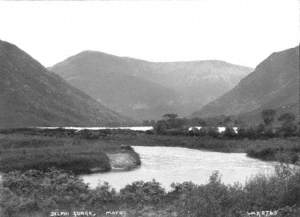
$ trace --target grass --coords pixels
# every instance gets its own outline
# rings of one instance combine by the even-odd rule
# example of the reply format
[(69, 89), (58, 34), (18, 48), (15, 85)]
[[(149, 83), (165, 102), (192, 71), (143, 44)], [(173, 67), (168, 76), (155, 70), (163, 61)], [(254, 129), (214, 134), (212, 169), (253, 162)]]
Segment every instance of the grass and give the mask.
[(203, 150), (232, 153), (247, 153), (249, 157), (253, 157), (263, 160), (280, 160), (292, 163), (299, 161), (300, 145), (300, 138), (276, 138), (264, 140), (234, 139), (223, 139), (206, 136), (202, 137), (196, 137), (179, 135), (175, 136), (150, 134), (145, 133), (120, 130), (106, 130), (90, 131), (86, 130), (78, 132), (71, 130), (57, 129), (53, 130), (29, 129), (16, 129), (3, 131), (0, 135), (0, 171), (6, 172), (14, 170), (21, 170), (34, 169), (45, 170), (50, 167), (54, 167), (71, 171), (77, 174), (90, 173), (92, 168), (98, 168), (99, 171), (106, 171), (110, 170), (109, 160), (105, 153), (111, 153), (123, 151), (129, 151), (140, 163), (139, 156), (134, 151), (122, 149), (121, 145), (134, 146), (158, 146), (181, 147)]
[(30, 135), (25, 135), (16, 133), (18, 134), (0, 134), (0, 172), (7, 172), (17, 170), (25, 171), (31, 169), (35, 169), (45, 171), (50, 168), (53, 167), (69, 171), (71, 171), (76, 174), (82, 174), (91, 173), (92, 169), (96, 169), (98, 171), (109, 171), (111, 168), (109, 159), (105, 153), (117, 153), (126, 151), (132, 155), (139, 163), (140, 161), (139, 156), (134, 151), (129, 149), (125, 150), (121, 148), (120, 143), (110, 144), (104, 141), (83, 139), (79, 137), (68, 137), (64, 136), (56, 137), (52, 136)]
[[(300, 152), (299, 138), (258, 140), (238, 139), (221, 139), (209, 137), (170, 136), (162, 135), (154, 135), (125, 131), (111, 131), (79, 132), (63, 130), (33, 130), (2, 132), (0, 136), (0, 171), (4, 172), (3, 180), (0, 184), (0, 216), (9, 217), (49, 216), (49, 212), (55, 210), (93, 210), (100, 216), (108, 216), (104, 213), (109, 210), (119, 210), (124, 211), (130, 216), (145, 217), (143, 216), (179, 217), (183, 216), (192, 217), (200, 216), (211, 217), (237, 217), (247, 216), (245, 211), (277, 210), (283, 208), (283, 213), (276, 217), (295, 217), (300, 215), (300, 172), (291, 170), (285, 167), (278, 169), (276, 174), (272, 177), (258, 176), (248, 181), (244, 186), (240, 184), (230, 185), (224, 185), (216, 172), (211, 176), (208, 185), (196, 185), (192, 183), (182, 183), (172, 185), (172, 191), (167, 192), (156, 182), (135, 182), (116, 192), (107, 183), (91, 190), (78, 176), (68, 173), (72, 172), (76, 174), (89, 173), (91, 168), (97, 167), (104, 170), (109, 170), (110, 166), (106, 153), (129, 152), (138, 159), (140, 157), (127, 146), (161, 146), (180, 147), (223, 152), (246, 152), (249, 156), (267, 160), (278, 160), (278, 156), (286, 155), (290, 157), (294, 154)], [(66, 172), (48, 168), (55, 167), (66, 170)], [(22, 170), (17, 172), (13, 170)]]
[(252, 157), (261, 159), (269, 161), (277, 161), (275, 160), (286, 161), (294, 164), (298, 162), (299, 162), (300, 158), (299, 159), (300, 151), (300, 141), (298, 137), (298, 139), (294, 138), (295, 139), (279, 140), (268, 140), (267, 142), (263, 143), (256, 144), (251, 147), (248, 148), (246, 152), (249, 157)]
[(135, 146), (158, 146), (181, 147), (203, 150), (222, 152), (229, 153), (246, 153), (250, 157), (257, 158), (263, 160), (273, 160), (271, 161), (279, 160), (288, 161), (291, 163), (295, 163), (299, 160), (298, 156), (300, 152), (300, 138), (276, 138), (260, 140), (238, 139), (222, 139), (210, 137), (199, 137), (177, 136), (156, 135), (140, 134), (135, 135), (115, 135), (115, 137), (110, 138), (109, 142), (113, 144), (119, 142), (117, 141), (122, 141), (123, 144)]

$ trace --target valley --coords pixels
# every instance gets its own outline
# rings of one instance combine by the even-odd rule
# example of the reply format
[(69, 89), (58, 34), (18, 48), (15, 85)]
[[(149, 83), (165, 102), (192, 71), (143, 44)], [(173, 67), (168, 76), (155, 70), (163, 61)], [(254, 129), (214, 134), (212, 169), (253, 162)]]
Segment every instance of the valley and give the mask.
[[(199, 210), (198, 205), (194, 208), (194, 199), (207, 202), (206, 197), (215, 199), (207, 203), (209, 207), (222, 207), (224, 213), (236, 212), (245, 215), (246, 211), (257, 207), (278, 209), (299, 212), (291, 205), (298, 204), (298, 196), (289, 192), (298, 192), (300, 151), (296, 96), (297, 47), (271, 55), (251, 73), (252, 69), (234, 65), (221, 61), (207, 61), (164, 63), (156, 63), (104, 54), (99, 52), (83, 52), (47, 69), (26, 53), (14, 45), (0, 40), (1, 87), (0, 102), (0, 161), (1, 183), (0, 211), (11, 217), (35, 216), (47, 216), (52, 209), (90, 209), (102, 217), (111, 209), (120, 209), (132, 216), (186, 216), (191, 210), (196, 214)], [(223, 202), (218, 202), (220, 195), (235, 206), (222, 206)], [(270, 205), (274, 188), (278, 191), (274, 205)], [(139, 126), (144, 119), (147, 125)], [(208, 216), (215, 216), (210, 211)], [(219, 127), (225, 128), (221, 133)]]

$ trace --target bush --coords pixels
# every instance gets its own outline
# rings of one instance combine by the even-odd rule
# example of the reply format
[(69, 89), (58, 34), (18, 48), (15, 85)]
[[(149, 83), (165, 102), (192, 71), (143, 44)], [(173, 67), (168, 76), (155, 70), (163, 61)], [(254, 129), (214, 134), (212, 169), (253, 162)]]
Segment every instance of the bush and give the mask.
[(164, 135), (169, 135), (174, 136), (185, 135), (185, 132), (181, 129), (167, 129), (164, 131)]
[(154, 180), (148, 182), (140, 181), (134, 182), (131, 184), (120, 190), (120, 196), (122, 200), (126, 203), (133, 204), (142, 204), (140, 205), (149, 204), (158, 204), (162, 199), (165, 194), (165, 190), (161, 187), (160, 183), (159, 183)]
[(209, 127), (207, 130), (207, 135), (215, 138), (219, 137), (220, 135), (217, 128), (215, 127)]
[(208, 184), (199, 186), (192, 191), (189, 190), (184, 192), (183, 195), (177, 203), (177, 209), (179, 216), (194, 217), (202, 216), (205, 217), (215, 217), (232, 216), (231, 214), (239, 210), (234, 207), (239, 205), (234, 202), (236, 202), (230, 193), (228, 187), (221, 183), (218, 173), (216, 173), (211, 176)]
[[(239, 184), (229, 185), (224, 185), (221, 181), (220, 175), (216, 172), (210, 176), (208, 184), (202, 185), (196, 185), (190, 182), (172, 184), (172, 191), (166, 193), (159, 183), (154, 180), (149, 182), (138, 181), (126, 186), (118, 193), (106, 183), (100, 185), (95, 189), (91, 189), (79, 178), (71, 174), (53, 169), (46, 172), (42, 172), (34, 170), (28, 171), (23, 173), (19, 172), (12, 172), (4, 174), (2, 186), (0, 186), (0, 217), (7, 217), (34, 216), (49, 216), (49, 212), (56, 209), (63, 210), (95, 210), (102, 215), (104, 211), (120, 209), (132, 210), (136, 213), (144, 214), (136, 216), (149, 216), (152, 212), (153, 216), (160, 216), (153, 213), (155, 211), (166, 210), (170, 209), (175, 210), (178, 216), (196, 217), (200, 216), (209, 217), (238, 217), (247, 216), (246, 211), (279, 210), (277, 217), (295, 217), (299, 215), (300, 199), (300, 171), (292, 169), (287, 165), (284, 164), (276, 168), (276, 174), (269, 177), (261, 175), (255, 177), (251, 179), (243, 186)], [(149, 212), (147, 211), (147, 207), (152, 207)], [(35, 211), (38, 215), (32, 215)]]
[[(246, 211), (276, 210), (280, 210), (278, 216), (297, 216), (296, 213), (299, 213), (299, 209), (289, 207), (293, 206), (300, 207), (300, 172), (286, 172), (291, 170), (289, 169), (280, 169), (275, 176), (270, 177), (262, 176), (264, 175), (254, 177), (243, 186), (236, 184), (231, 186), (222, 184), (218, 173), (212, 175), (208, 184), (187, 188), (183, 191), (182, 195), (177, 202), (177, 211), (180, 216), (196, 217), (200, 216), (209, 217), (225, 217), (247, 216)], [(287, 207), (287, 208), (280, 209), (280, 207)]]
[(30, 170), (23, 173), (19, 172), (12, 172), (3, 175), (2, 192), (6, 196), (1, 198), (0, 204), (5, 215), (10, 216), (15, 216), (11, 213), (24, 212), (42, 211), (44, 214), (50, 211), (58, 208), (63, 209), (78, 208), (85, 204), (88, 198), (88, 185), (84, 184), (81, 179), (71, 174), (66, 173), (53, 169), (46, 172), (42, 172), (35, 170)]
[(158, 134), (164, 134), (165, 132), (168, 128), (168, 126), (165, 120), (159, 120), (159, 122), (158, 120), (154, 126), (154, 132)]
[(105, 182), (102, 184), (97, 186), (95, 190), (90, 191), (90, 196), (87, 204), (91, 207), (97, 207), (102, 209), (103, 210), (108, 210), (112, 208), (109, 208), (116, 205), (119, 203), (119, 199), (115, 189), (111, 188), (109, 184), (106, 182)]
[(293, 164), (298, 162), (299, 161), (299, 157), (300, 147), (298, 140), (295, 140), (295, 144), (292, 139), (290, 140), (271, 140), (261, 141), (255, 145), (249, 147), (246, 151), (247, 155), (250, 157), (259, 158), (257, 159), (276, 161), (282, 162), (291, 163)]
[(223, 135), (225, 137), (229, 138), (233, 138), (237, 136), (237, 134), (233, 128), (231, 127), (226, 127), (224, 132)]

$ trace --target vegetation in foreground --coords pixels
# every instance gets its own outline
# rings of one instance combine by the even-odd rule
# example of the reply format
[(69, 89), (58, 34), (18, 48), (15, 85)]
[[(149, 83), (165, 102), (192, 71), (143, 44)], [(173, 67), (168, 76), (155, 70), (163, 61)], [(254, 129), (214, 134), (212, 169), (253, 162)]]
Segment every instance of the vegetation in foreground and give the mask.
[(11, 172), (3, 175), (2, 184), (0, 190), (0, 208), (2, 217), (47, 217), (51, 211), (91, 211), (99, 216), (108, 216), (108, 213), (117, 211), (118, 215), (132, 217), (160, 216), (165, 217), (247, 217), (247, 212), (256, 211), (279, 211), (275, 216), (280, 217), (295, 217), (300, 215), (300, 172), (283, 165), (276, 169), (276, 173), (273, 177), (258, 176), (250, 180), (243, 186), (237, 183), (233, 185), (224, 185), (221, 180), (221, 176), (217, 173), (212, 174), (206, 185), (197, 185), (188, 182), (172, 184), (172, 191), (166, 192), (156, 180), (149, 182), (138, 181), (126, 186), (118, 192), (113, 189), (106, 183), (102, 183), (95, 189), (91, 189), (79, 178), (71, 174), (53, 169), (45, 172), (35, 170), (31, 170), (24, 172)]

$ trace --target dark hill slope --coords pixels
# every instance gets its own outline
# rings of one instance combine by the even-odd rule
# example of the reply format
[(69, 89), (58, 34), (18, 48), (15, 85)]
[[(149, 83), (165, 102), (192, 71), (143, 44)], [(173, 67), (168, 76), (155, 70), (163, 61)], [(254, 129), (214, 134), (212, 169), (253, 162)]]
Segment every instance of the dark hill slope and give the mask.
[(26, 53), (14, 45), (0, 40), (0, 127), (17, 127), (40, 126), (58, 126), (73, 125), (80, 126), (103, 125), (109, 125), (117, 123), (126, 123), (131, 121), (121, 116), (107, 108), (79, 90), (69, 85), (61, 78), (57, 75), (49, 71)]
[(136, 76), (127, 72), (132, 72), (131, 67), (124, 61), (120, 58), (98, 52), (87, 51), (67, 59), (63, 62), (58, 64), (51, 68), (51, 70), (57, 73), (74, 86), (82, 90), (103, 104), (124, 115), (132, 117), (138, 120), (155, 119), (162, 116), (165, 113), (175, 111), (174, 106), (176, 109), (176, 95), (173, 90), (169, 89), (151, 81)]
[(290, 49), (275, 53), (274, 53), (257, 66), (255, 70), (245, 78), (241, 80), (237, 86), (216, 100), (203, 107), (200, 111), (194, 113), (193, 116), (209, 117), (223, 115), (238, 115), (243, 116), (243, 114), (252, 118), (258, 115), (262, 110), (271, 108), (283, 112), (290, 111), (296, 113), (297, 111), (299, 96), (299, 47), (295, 47)]

